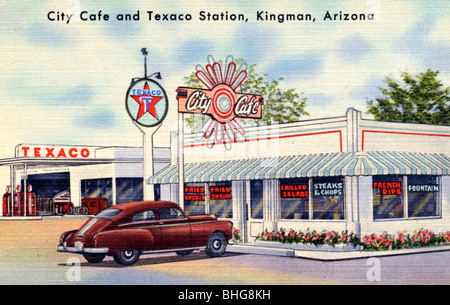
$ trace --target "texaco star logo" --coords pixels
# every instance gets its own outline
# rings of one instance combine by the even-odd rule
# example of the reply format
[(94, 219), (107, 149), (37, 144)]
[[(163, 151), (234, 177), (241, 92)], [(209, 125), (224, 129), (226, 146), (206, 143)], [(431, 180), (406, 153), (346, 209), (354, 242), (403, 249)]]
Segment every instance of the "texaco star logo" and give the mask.
[(131, 118), (139, 124), (146, 127), (152, 127), (161, 123), (167, 114), (168, 110), (168, 100), (164, 89), (156, 82), (150, 79), (139, 79), (131, 84), (127, 92), (126, 99), (126, 108)]

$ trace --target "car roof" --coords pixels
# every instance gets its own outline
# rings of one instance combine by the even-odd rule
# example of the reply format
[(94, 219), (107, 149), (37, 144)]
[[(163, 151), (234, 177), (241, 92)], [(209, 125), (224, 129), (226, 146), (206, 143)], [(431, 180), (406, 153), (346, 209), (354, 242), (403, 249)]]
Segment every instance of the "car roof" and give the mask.
[(177, 204), (169, 201), (140, 201), (136, 202), (130, 202), (118, 204), (110, 207), (111, 208), (119, 209), (122, 210), (122, 214), (133, 214), (138, 212), (147, 210), (152, 209), (162, 208), (179, 207)]

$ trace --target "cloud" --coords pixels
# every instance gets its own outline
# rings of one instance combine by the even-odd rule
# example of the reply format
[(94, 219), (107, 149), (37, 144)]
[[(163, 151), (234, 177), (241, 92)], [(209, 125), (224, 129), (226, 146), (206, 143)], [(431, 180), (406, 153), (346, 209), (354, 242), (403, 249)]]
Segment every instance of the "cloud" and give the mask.
[(214, 42), (206, 39), (198, 38), (192, 38), (194, 39), (183, 40), (176, 48), (174, 56), (176, 56), (176, 59), (179, 63), (184, 64), (192, 65), (196, 63), (202, 63), (206, 61), (207, 56), (214, 52), (215, 47)]
[(90, 112), (86, 114), (82, 114), (78, 117), (73, 120), (74, 126), (91, 129), (109, 129), (115, 126), (116, 117), (113, 111), (105, 109), (107, 110), (98, 110), (94, 112)]
[(356, 36), (351, 36), (343, 38), (338, 45), (336, 51), (338, 57), (343, 60), (347, 62), (355, 62), (367, 59), (370, 52), (370, 44), (368, 40), (362, 36), (358, 35), (354, 35)]
[(349, 95), (356, 100), (366, 101), (373, 100), (379, 97), (383, 97), (380, 88), (384, 88), (388, 86), (387, 85), (385, 80), (386, 76), (382, 76), (372, 75), (366, 79), (365, 83), (349, 88)]
[(334, 100), (333, 96), (322, 93), (308, 93), (307, 95), (306, 93), (307, 101), (307, 105), (313, 107), (324, 107), (333, 104)]
[(42, 84), (38, 82), (27, 81), (18, 81), (8, 88), (11, 97), (20, 98), (24, 103), (38, 106), (59, 107), (76, 107), (88, 105), (92, 100), (95, 94), (93, 87), (88, 85), (61, 86), (57, 86), (50, 84)]
[(229, 49), (233, 50), (236, 58), (242, 57), (248, 62), (252, 61), (253, 63), (257, 59), (261, 61), (265, 60), (269, 61), (273, 58), (280, 54), (279, 46), (281, 37), (279, 32), (269, 27), (265, 28), (244, 26), (236, 28), (234, 35), (234, 40), (229, 45)]
[(50, 26), (50, 24), (46, 23), (31, 23), (27, 29), (24, 29), (24, 33), (27, 40), (33, 45), (49, 48), (59, 47), (73, 43), (71, 39), (71, 35), (70, 31), (65, 31), (60, 28)]
[(67, 106), (73, 106), (84, 105), (90, 103), (94, 95), (94, 90), (91, 86), (83, 85), (79, 85), (77, 86), (71, 87), (62, 92), (58, 92), (53, 98), (53, 99), (57, 104), (59, 100), (61, 103)]
[(306, 54), (301, 54), (294, 56), (285, 57), (280, 59), (275, 60), (274, 62), (268, 70), (269, 76), (276, 78), (295, 78), (299, 80), (309, 79), (314, 78), (320, 75), (323, 69), (325, 60), (323, 51), (318, 51), (316, 52), (310, 52)]
[[(448, 55), (450, 52), (450, 47), (445, 45), (434, 43), (432, 39), (430, 42), (430, 35), (435, 29), (436, 20), (425, 15), (421, 20), (407, 30), (403, 36), (397, 40), (395, 47), (399, 52), (414, 56), (418, 61), (422, 62), (425, 67), (438, 70), (447, 69), (450, 64), (450, 59)], [(442, 29), (443, 31), (447, 31), (447, 29)]]

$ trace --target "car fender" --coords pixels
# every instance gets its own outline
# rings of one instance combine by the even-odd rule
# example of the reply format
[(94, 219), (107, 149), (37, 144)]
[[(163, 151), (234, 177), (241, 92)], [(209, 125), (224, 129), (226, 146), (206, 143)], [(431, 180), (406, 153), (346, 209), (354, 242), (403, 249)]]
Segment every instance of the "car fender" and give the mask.
[(216, 232), (220, 232), (224, 234), (228, 240), (232, 239), (232, 232), (233, 224), (231, 221), (225, 220), (220, 220), (216, 222), (211, 224), (210, 229), (212, 230), (211, 234), (215, 233)]
[(146, 230), (140, 229), (123, 229), (119, 230), (114, 230), (97, 233), (94, 237), (95, 245), (96, 248), (109, 248), (108, 254), (113, 254), (119, 250), (153, 250), (155, 246), (155, 241), (154, 237), (152, 233)]

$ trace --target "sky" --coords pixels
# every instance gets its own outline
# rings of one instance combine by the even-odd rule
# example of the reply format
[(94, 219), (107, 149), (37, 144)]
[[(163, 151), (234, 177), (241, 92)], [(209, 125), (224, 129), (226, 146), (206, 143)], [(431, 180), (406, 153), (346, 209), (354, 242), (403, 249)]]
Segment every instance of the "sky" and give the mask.
[[(229, 55), (243, 59), (250, 65), (255, 64), (258, 73), (267, 75), (268, 80), (283, 78), (280, 86), (286, 89), (293, 88), (308, 100), (306, 110), (311, 115), (302, 119), (314, 119), (345, 115), (346, 108), (353, 107), (361, 111), (364, 118), (373, 118), (367, 112), (367, 102), (381, 96), (379, 88), (385, 86), (386, 75), (401, 81), (401, 73), (406, 72), (416, 75), (430, 69), (440, 71), (439, 78), (445, 87), (450, 86), (450, 34), (450, 1), (311, 1), (219, 1), (159, 1), (149, 0), (97, 1), (85, 0), (21, 1), (1, 0), (0, 7), (0, 158), (14, 157), (14, 146), (20, 143), (109, 146), (142, 146), (142, 134), (131, 121), (125, 108), (125, 96), (132, 78), (144, 76), (143, 57), (139, 50), (145, 46), (148, 50), (148, 74), (159, 71), (164, 79), (158, 81), (167, 91), (169, 102), (169, 114), (154, 136), (155, 146), (169, 146), (169, 132), (176, 129), (178, 116), (175, 88), (184, 85), (183, 78), (195, 70), (197, 64), (206, 65), (208, 55), (223, 61)], [(258, 20), (257, 13), (270, 14), (310, 14), (316, 21), (270, 21)], [(213, 13), (243, 14), (248, 21), (199, 21), (200, 11)], [(368, 21), (323, 20), (327, 12), (344, 16), (348, 14), (374, 14), (374, 20)], [(156, 21), (155, 14), (191, 14), (192, 21)], [(136, 15), (139, 11), (139, 20), (117, 21), (117, 14)], [(147, 11), (153, 11), (151, 21)], [(72, 15), (68, 23), (67, 14)], [(109, 20), (103, 19), (107, 13)]]

